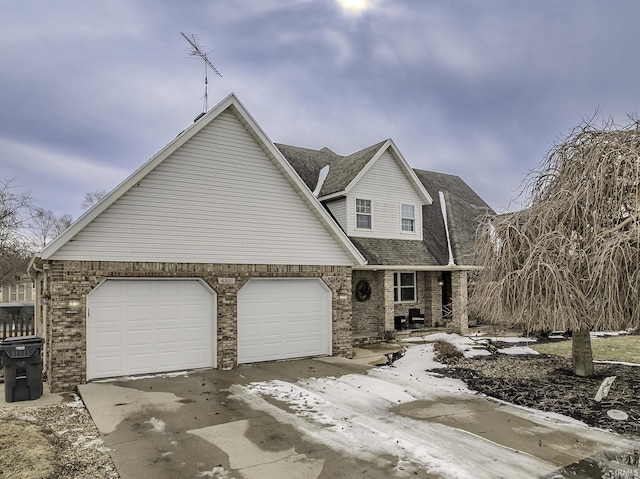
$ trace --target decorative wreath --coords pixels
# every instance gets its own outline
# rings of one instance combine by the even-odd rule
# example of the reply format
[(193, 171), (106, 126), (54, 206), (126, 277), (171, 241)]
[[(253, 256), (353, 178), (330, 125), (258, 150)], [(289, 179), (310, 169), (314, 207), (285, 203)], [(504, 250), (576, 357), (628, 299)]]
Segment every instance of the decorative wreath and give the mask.
[(358, 282), (356, 286), (355, 293), (356, 299), (361, 302), (369, 300), (371, 296), (372, 290), (371, 292), (371, 287), (368, 281), (363, 279)]

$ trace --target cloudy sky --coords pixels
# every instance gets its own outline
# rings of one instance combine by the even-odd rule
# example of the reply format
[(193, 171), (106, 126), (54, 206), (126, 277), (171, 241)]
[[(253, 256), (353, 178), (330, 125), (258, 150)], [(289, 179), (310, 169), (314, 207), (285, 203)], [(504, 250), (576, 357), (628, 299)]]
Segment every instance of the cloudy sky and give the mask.
[(112, 189), (192, 122), (204, 107), (204, 69), (202, 61), (188, 56), (188, 45), (180, 33), (195, 34), (223, 78), (209, 74), (209, 107), (234, 91), (273, 141), (311, 148), (328, 147), (340, 154), (347, 154), (391, 137), (412, 167), (460, 175), (497, 211), (518, 209), (517, 194), (524, 176), (536, 167), (554, 143), (599, 109), (602, 120), (611, 117), (621, 123), (638, 111), (640, 67), (638, 31), (640, 3), (635, 0), (450, 0), (191, 0), (178, 2), (165, 0), (46, 0), (12, 1), (3, 1), (0, 19), (0, 179), (31, 192), (40, 207), (78, 217), (85, 192)]

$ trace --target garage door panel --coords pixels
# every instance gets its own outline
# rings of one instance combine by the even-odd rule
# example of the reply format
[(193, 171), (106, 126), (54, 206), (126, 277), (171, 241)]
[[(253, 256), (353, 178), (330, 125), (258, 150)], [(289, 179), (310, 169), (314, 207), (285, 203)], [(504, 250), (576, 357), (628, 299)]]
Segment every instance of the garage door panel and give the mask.
[(120, 332), (101, 332), (96, 335), (96, 348), (103, 350), (111, 348), (118, 348), (121, 343), (121, 336)]
[(238, 362), (243, 363), (300, 357), (327, 355), (331, 354), (331, 292), (320, 279), (286, 279), (252, 279), (238, 293)]
[[(203, 360), (205, 356), (205, 352), (203, 351), (197, 352), (199, 351), (189, 351), (185, 356), (185, 364), (186, 364), (188, 368), (193, 368), (197, 367), (196, 364), (200, 364), (202, 360)], [(190, 365), (194, 365), (195, 366), (190, 366)]]
[(205, 313), (205, 306), (201, 303), (188, 303), (184, 305), (184, 319), (187, 321), (194, 320), (198, 321)]
[(176, 304), (160, 304), (153, 309), (153, 321), (161, 321), (165, 320), (174, 321), (175, 317), (180, 317), (182, 314), (180, 310), (180, 306)]
[(87, 337), (87, 379), (103, 377), (160, 372), (201, 367), (213, 367), (215, 363), (215, 295), (196, 280), (107, 280), (88, 296)]
[(127, 329), (125, 333), (125, 341), (122, 341), (130, 347), (135, 347), (139, 348), (146, 347), (151, 347), (152, 339), (152, 333), (151, 329)]
[[(136, 322), (144, 323), (151, 321), (152, 315), (151, 308), (150, 306), (136, 305), (124, 305), (125, 310), (124, 313), (125, 314), (129, 324)], [(141, 300), (139, 297), (135, 299)]]
[(155, 341), (155, 346), (166, 347), (179, 347), (183, 342), (181, 330), (177, 328), (164, 328), (157, 331)]
[(102, 377), (106, 377), (114, 374), (121, 370), (121, 357), (119, 354), (110, 356), (104, 355), (99, 358), (96, 362), (96, 369)]
[(181, 352), (179, 351), (165, 351), (156, 353), (156, 364), (162, 368), (169, 368), (178, 363), (184, 363)]
[(153, 295), (154, 289), (159, 286), (151, 283), (152, 282), (142, 281), (130, 281), (132, 282), (122, 283), (113, 287), (120, 290), (121, 296), (127, 297), (133, 299), (147, 298)]
[(194, 346), (199, 344), (201, 345), (205, 343), (205, 339), (207, 332), (204, 327), (197, 326), (191, 327), (187, 326), (184, 330), (184, 340), (185, 342)]
[(96, 326), (100, 326), (104, 324), (111, 324), (113, 320), (111, 319), (120, 315), (120, 306), (114, 305), (116, 306), (103, 306), (95, 308), (92, 312), (92, 320)]

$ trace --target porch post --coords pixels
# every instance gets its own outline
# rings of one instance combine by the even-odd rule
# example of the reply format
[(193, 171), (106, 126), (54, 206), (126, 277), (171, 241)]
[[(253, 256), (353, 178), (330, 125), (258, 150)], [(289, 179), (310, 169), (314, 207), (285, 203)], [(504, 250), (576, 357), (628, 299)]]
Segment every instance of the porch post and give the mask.
[(462, 335), (468, 334), (468, 307), (467, 284), (467, 271), (452, 271), (452, 306), (453, 312), (452, 323), (452, 327), (455, 332)]
[(441, 273), (437, 272), (428, 272), (427, 276), (428, 280), (428, 285), (431, 322), (431, 326), (434, 327), (438, 326), (442, 321), (442, 285), (438, 284), (438, 279)]
[(394, 317), (395, 313), (394, 294), (394, 272), (385, 270), (383, 278), (384, 294), (384, 327), (385, 331), (395, 331)]

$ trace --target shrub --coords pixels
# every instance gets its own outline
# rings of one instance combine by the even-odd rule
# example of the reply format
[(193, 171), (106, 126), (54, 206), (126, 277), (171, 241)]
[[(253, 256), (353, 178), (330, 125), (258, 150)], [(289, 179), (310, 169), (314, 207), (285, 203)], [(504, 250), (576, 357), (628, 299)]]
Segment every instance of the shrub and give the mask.
[(447, 341), (443, 340), (437, 340), (434, 344), (435, 360), (444, 364), (454, 364), (464, 357), (463, 353), (453, 344)]

